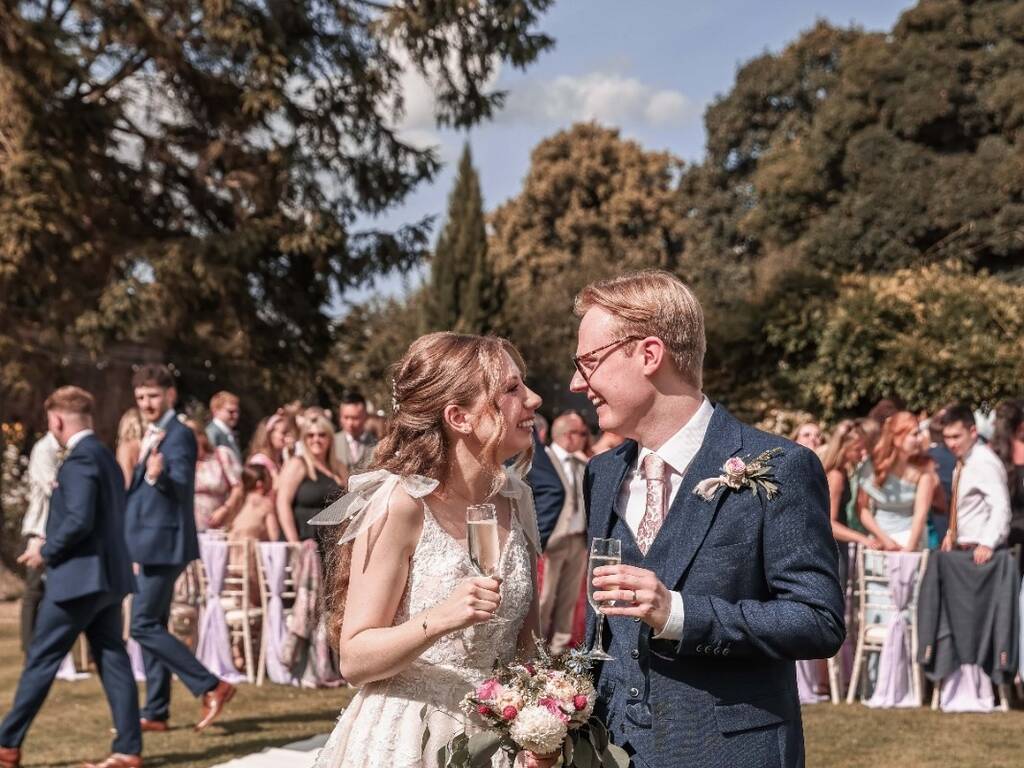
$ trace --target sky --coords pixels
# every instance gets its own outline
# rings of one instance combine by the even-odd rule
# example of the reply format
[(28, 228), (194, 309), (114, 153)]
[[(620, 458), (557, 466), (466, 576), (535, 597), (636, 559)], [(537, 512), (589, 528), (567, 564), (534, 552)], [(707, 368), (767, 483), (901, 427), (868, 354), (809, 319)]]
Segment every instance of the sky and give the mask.
[[(435, 146), (445, 167), (432, 183), (421, 185), (405, 202), (374, 221), (374, 226), (396, 226), (436, 214), (434, 238), (441, 227), (459, 153), (467, 139), (480, 177), (486, 210), (491, 210), (518, 193), (528, 169), (530, 152), (541, 140), (579, 121), (593, 120), (619, 129), (624, 137), (636, 140), (649, 150), (667, 150), (689, 162), (699, 161), (704, 153), (703, 111), (716, 97), (730, 90), (739, 66), (766, 51), (777, 52), (821, 19), (840, 26), (856, 25), (867, 30), (888, 30), (913, 2), (902, 0), (647, 0), (557, 0), (537, 26), (555, 39), (555, 46), (524, 71), (503, 67), (493, 85), (508, 94), (505, 108), (494, 119), (468, 131), (436, 130), (430, 88), (412, 71), (404, 79), (407, 111), (401, 128), (405, 137), (420, 146)], [(373, 295), (400, 296), (422, 273), (407, 277), (386, 274), (368, 288), (349, 291), (333, 309), (343, 314), (346, 304), (363, 301)]]

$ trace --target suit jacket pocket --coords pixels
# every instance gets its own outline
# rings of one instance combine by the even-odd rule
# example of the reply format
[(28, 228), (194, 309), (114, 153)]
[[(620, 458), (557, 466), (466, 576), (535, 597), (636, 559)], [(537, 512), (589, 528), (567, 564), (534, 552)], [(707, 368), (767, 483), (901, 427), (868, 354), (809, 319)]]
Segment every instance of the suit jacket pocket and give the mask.
[(720, 703), (715, 705), (715, 714), (719, 729), (724, 734), (736, 733), (762, 727), (774, 725), (784, 722), (788, 719), (788, 708), (786, 698), (772, 694), (744, 702), (730, 703)]

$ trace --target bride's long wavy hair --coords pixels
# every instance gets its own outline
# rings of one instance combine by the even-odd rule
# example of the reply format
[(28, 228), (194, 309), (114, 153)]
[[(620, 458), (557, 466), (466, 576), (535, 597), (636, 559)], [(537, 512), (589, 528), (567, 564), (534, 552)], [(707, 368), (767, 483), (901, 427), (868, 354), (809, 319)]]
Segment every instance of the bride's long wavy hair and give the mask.
[[(497, 492), (504, 482), (503, 467), (496, 453), (511, 425), (506, 424), (497, 401), (504, 388), (505, 352), (511, 357), (525, 379), (526, 367), (521, 355), (509, 341), (500, 337), (438, 332), (423, 336), (413, 342), (406, 353), (392, 368), (394, 395), (393, 412), (385, 427), (385, 432), (375, 451), (372, 469), (384, 469), (398, 475), (421, 475), (439, 481), (443, 488), (451, 458), (451, 446), (445, 430), (443, 413), (448, 404), (470, 409), (482, 399), (485, 412), (492, 418), (495, 428), (482, 447), (482, 460), (493, 475), (493, 492)], [(327, 604), (329, 626), (332, 642), (338, 644), (343, 618), (351, 565), (351, 545), (333, 547)], [(515, 467), (526, 468), (532, 459), (532, 447), (517, 457)], [(337, 531), (331, 530), (329, 535), (334, 538)]]

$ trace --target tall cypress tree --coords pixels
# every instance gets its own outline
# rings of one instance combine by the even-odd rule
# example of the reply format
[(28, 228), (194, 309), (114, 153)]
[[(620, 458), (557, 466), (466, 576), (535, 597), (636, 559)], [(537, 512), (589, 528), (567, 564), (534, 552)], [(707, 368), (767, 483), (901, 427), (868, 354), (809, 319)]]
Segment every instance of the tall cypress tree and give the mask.
[(485, 333), (490, 329), (500, 295), (488, 257), (483, 203), (478, 175), (473, 166), (470, 147), (466, 144), (460, 161), (457, 175), (448, 203), (448, 215), (433, 256), (429, 296), (426, 305), (426, 324), (432, 330), (455, 330), (472, 333)]

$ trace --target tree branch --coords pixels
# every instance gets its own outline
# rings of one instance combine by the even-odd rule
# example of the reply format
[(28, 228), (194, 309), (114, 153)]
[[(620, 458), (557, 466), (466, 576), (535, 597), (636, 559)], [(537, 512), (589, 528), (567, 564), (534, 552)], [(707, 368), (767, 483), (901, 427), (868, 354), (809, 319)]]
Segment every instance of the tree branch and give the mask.
[(91, 88), (83, 97), (83, 101), (87, 103), (94, 103), (110, 90), (141, 69), (151, 58), (148, 53), (143, 52), (133, 59), (126, 60), (119, 70), (104, 83)]

